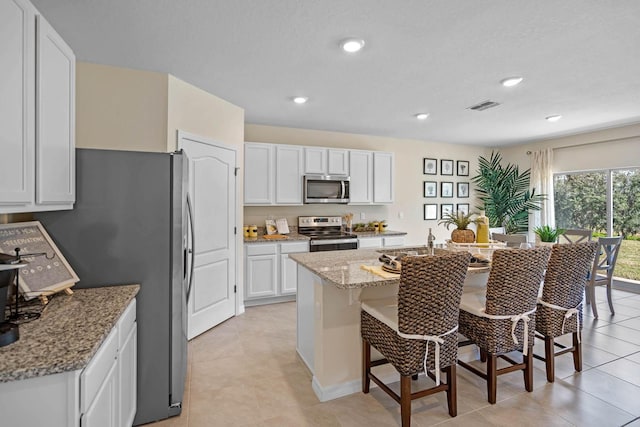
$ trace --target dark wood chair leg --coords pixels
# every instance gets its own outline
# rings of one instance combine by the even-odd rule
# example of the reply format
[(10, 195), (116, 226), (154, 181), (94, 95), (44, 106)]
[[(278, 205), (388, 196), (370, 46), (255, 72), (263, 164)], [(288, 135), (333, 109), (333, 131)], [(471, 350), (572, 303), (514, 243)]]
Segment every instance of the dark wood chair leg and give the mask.
[(401, 376), (401, 403), (400, 401), (401, 409), (401, 415), (402, 427), (410, 427), (411, 411), (411, 376)]
[(496, 374), (497, 366), (497, 355), (489, 353), (487, 356), (487, 369), (486, 373), (487, 377), (487, 384), (488, 400), (490, 404), (495, 404), (497, 395), (497, 372)]
[(574, 367), (577, 372), (582, 371), (582, 351), (581, 344), (578, 339), (580, 332), (575, 332), (572, 334), (573, 338), (573, 345), (574, 349), (572, 353), (574, 362)]
[(451, 417), (457, 417), (457, 393), (456, 370), (456, 365), (455, 363), (446, 368), (445, 367), (447, 378), (447, 398), (449, 413)]
[(554, 382), (555, 376), (555, 368), (554, 370), (555, 365), (554, 346), (554, 338), (545, 336), (544, 338), (545, 346), (545, 354), (546, 374), (548, 382)]
[(369, 393), (370, 385), (370, 379), (369, 375), (371, 367), (370, 345), (367, 341), (363, 339), (362, 341), (363, 345), (362, 353), (363, 357), (362, 362), (362, 390), (364, 394)]
[[(529, 392), (533, 392), (533, 347), (531, 346), (528, 350), (528, 355), (524, 356), (525, 362), (524, 377), (525, 385), (525, 389)], [(553, 355), (552, 358), (553, 360)]]
[(419, 374), (415, 373), (417, 374), (415, 374), (411, 376), (412, 380), (417, 381), (419, 377)]
[(483, 363), (487, 361), (487, 352), (485, 350), (481, 349), (480, 350), (480, 361)]

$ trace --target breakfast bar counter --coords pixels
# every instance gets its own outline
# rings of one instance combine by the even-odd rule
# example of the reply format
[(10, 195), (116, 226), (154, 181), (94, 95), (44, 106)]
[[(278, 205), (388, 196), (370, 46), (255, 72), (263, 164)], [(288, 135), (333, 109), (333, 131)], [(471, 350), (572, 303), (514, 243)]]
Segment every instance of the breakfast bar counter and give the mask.
[[(367, 249), (290, 254), (290, 258), (298, 263), (297, 316), (297, 353), (313, 374), (312, 386), (320, 401), (326, 401), (357, 392), (361, 389), (360, 301), (392, 297), (397, 295), (400, 275), (388, 274), (383, 277), (362, 268), (362, 266), (379, 266), (383, 264), (377, 259), (384, 253), (391, 255), (412, 251), (422, 254), (426, 253), (426, 247), (399, 248), (371, 250)], [(488, 276), (489, 267), (469, 269), (465, 283), (465, 292), (476, 292), (483, 289)]]

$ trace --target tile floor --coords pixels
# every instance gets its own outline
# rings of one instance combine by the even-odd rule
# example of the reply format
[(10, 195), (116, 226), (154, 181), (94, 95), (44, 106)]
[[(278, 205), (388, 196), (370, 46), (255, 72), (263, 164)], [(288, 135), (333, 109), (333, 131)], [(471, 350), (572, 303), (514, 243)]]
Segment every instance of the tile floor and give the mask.
[[(295, 333), (296, 321), (295, 302), (248, 308), (243, 315), (228, 320), (189, 343), (189, 364), (184, 406), (181, 416), (152, 424), (152, 427), (266, 426), (400, 426), (399, 405), (376, 387), (367, 395), (359, 393), (324, 403), (319, 402), (311, 388), (311, 376), (295, 353)], [(556, 357), (556, 381), (551, 384), (546, 382), (543, 362), (535, 360), (534, 392), (528, 394), (524, 389), (521, 373), (517, 372), (498, 377), (498, 404), (488, 405), (484, 382), (462, 368), (458, 368), (458, 415), (455, 419), (448, 416), (444, 393), (414, 401), (412, 409), (412, 425), (479, 426), (640, 426), (640, 295), (614, 290), (616, 316), (610, 316), (603, 289), (597, 288), (600, 319), (595, 320), (586, 309), (583, 336), (584, 367), (582, 373), (574, 373), (571, 355)], [(544, 347), (541, 341), (536, 341), (535, 353), (543, 352)]]

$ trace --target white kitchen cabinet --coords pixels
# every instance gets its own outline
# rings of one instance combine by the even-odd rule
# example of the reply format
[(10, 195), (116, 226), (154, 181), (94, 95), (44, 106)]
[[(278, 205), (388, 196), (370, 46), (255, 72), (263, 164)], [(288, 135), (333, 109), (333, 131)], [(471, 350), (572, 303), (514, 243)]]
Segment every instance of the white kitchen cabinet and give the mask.
[(384, 236), (382, 237), (383, 241), (383, 247), (398, 247), (405, 246), (405, 236), (401, 235), (402, 236)]
[(371, 204), (373, 201), (373, 152), (369, 151), (355, 150), (351, 150), (349, 155), (350, 173), (350, 204)]
[(245, 298), (250, 299), (276, 296), (277, 290), (278, 252), (277, 244), (262, 244), (258, 245), (245, 245), (245, 252), (246, 256), (245, 261), (246, 270), (245, 279), (246, 283)]
[(244, 205), (301, 205), (303, 200), (302, 194), (303, 158), (303, 151), (302, 147), (290, 145), (255, 143), (245, 142)]
[(25, 0), (8, 0), (0, 3), (0, 57), (3, 65), (0, 69), (0, 92), (4, 101), (0, 104), (0, 144), (4, 152), (0, 158), (0, 213), (8, 213), (71, 209), (75, 200), (75, 57), (70, 48), (30, 3)]
[(90, 427), (101, 426), (116, 427), (132, 425), (136, 407), (137, 336), (136, 303), (135, 298), (129, 304), (92, 358), (83, 369), (21, 380), (0, 383), (0, 397), (2, 404), (2, 426), (53, 426)]
[(245, 244), (245, 305), (249, 306), (290, 300), (297, 293), (297, 264), (289, 258), (289, 254), (294, 253), (309, 252), (309, 241), (296, 241), (294, 242), (283, 242), (275, 244)]
[(289, 253), (298, 253), (309, 252), (309, 242), (292, 242), (290, 243), (280, 243), (280, 294), (285, 295), (296, 294), (297, 290), (297, 263), (289, 258)]
[(245, 143), (245, 156), (244, 161), (245, 165), (244, 180), (244, 205), (268, 205), (273, 203), (274, 199), (274, 184), (273, 180), (275, 175), (274, 166), (275, 166), (274, 153), (275, 148), (273, 144), (251, 143)]
[(301, 205), (303, 201), (302, 178), (302, 158), (303, 152), (302, 147), (286, 145), (276, 145), (276, 156), (275, 171), (276, 191), (275, 204), (282, 205)]
[(349, 150), (343, 149), (336, 149), (317, 147), (304, 147), (304, 174), (334, 175), (340, 175), (345, 176), (349, 175)]
[(373, 188), (373, 200), (374, 204), (391, 203), (394, 201), (394, 190), (393, 186), (394, 182), (394, 154), (389, 152), (373, 152), (373, 169), (374, 173)]
[(383, 242), (382, 237), (358, 237), (358, 248), (360, 249), (371, 248), (382, 248), (383, 246)]

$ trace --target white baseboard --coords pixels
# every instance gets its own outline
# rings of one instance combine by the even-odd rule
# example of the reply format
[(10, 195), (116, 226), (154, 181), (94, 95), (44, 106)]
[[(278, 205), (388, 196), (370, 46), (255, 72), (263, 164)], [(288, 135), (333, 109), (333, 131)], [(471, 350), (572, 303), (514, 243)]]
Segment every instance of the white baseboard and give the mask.
[[(321, 402), (323, 402), (335, 399), (356, 393), (362, 392), (362, 383), (361, 379), (355, 380), (334, 385), (327, 387), (322, 387), (314, 375), (312, 382), (312, 387), (316, 395)], [(400, 381), (400, 376), (396, 373), (379, 377), (385, 384)], [(372, 381), (369, 388), (375, 388), (378, 386)]]

